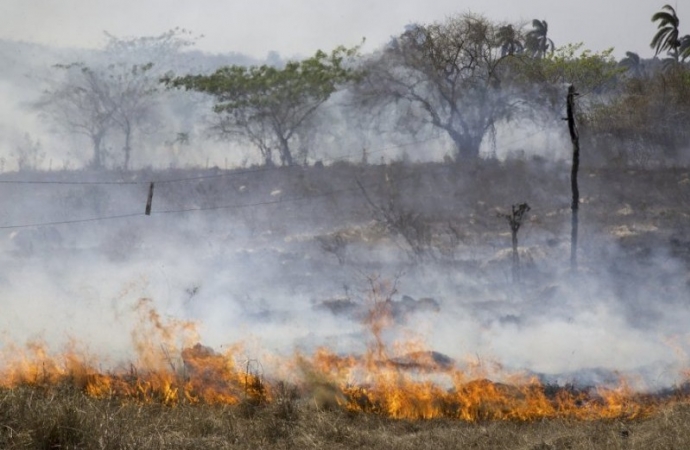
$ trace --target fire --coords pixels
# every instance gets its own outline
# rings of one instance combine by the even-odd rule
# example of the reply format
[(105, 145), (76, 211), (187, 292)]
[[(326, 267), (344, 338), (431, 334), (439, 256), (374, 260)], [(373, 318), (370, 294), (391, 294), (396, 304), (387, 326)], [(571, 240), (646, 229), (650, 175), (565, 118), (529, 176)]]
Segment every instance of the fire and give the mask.
[(235, 365), (235, 356), (240, 350), (241, 346), (234, 346), (222, 354), (200, 344), (190, 345), (192, 341), (198, 337), (195, 324), (187, 321), (163, 320), (147, 299), (141, 299), (134, 308), (140, 319), (131, 339), (138, 359), (126, 368), (103, 373), (84, 350), (80, 350), (74, 342), (59, 354), (53, 356), (44, 342), (30, 342), (23, 350), (11, 344), (4, 347), (0, 369), (0, 387), (11, 388), (23, 385), (39, 387), (48, 387), (69, 384), (96, 398), (115, 398), (145, 403), (156, 402), (171, 406), (182, 403), (236, 404), (245, 399), (256, 401), (267, 401), (270, 395), (260, 377), (248, 370), (242, 370)]
[(389, 361), (373, 361), (366, 359), (338, 358), (322, 349), (312, 361), (319, 370), (341, 380), (340, 386), (346, 399), (343, 406), (352, 411), (374, 413), (401, 419), (453, 418), (467, 421), (502, 420), (530, 421), (548, 418), (566, 418), (582, 420), (646, 417), (658, 409), (661, 403), (652, 397), (636, 394), (623, 380), (617, 388), (599, 388), (592, 390), (581, 390), (545, 386), (535, 378), (508, 377), (513, 379), (511, 383), (500, 383), (477, 377), (457, 368), (440, 368), (432, 373), (434, 380), (430, 379), (428, 370), (410, 369)]
[(484, 365), (469, 364), (462, 368), (445, 356), (425, 349), (421, 342), (413, 340), (394, 346), (393, 352), (385, 345), (382, 337), (385, 329), (394, 323), (390, 299), (396, 286), (371, 277), (370, 309), (363, 321), (373, 338), (368, 351), (360, 357), (336, 355), (324, 348), (319, 349), (309, 361), (312, 371), (321, 374), (321, 379), (330, 379), (344, 394), (340, 402), (342, 406), (352, 411), (378, 414), (401, 419), (419, 419), (450, 418), (468, 421), (497, 420), (529, 421), (550, 418), (564, 418), (584, 420), (645, 417), (656, 411), (662, 402), (650, 395), (646, 396), (636, 393), (623, 378), (617, 387), (600, 387), (587, 390), (543, 385), (535, 376), (502, 373), (500, 364), (493, 368), (505, 382), (490, 381)]
[[(394, 323), (385, 300), (376, 303), (364, 321), (373, 335), (370, 349), (362, 355), (338, 355), (323, 347), (308, 355), (300, 354), (278, 360), (279, 367), (289, 372), (304, 394), (319, 387), (343, 408), (354, 412), (377, 414), (400, 419), (450, 418), (469, 422), (492, 420), (530, 421), (551, 418), (585, 420), (646, 417), (667, 403), (688, 400), (687, 396), (663, 397), (636, 393), (623, 378), (616, 387), (584, 389), (544, 385), (536, 378), (521, 374), (501, 374), (499, 382), (490, 380), (500, 368), (486, 369), (486, 365), (470, 364), (461, 365), (445, 356), (427, 349), (417, 340), (387, 348), (382, 337), (383, 330)], [(269, 386), (278, 385), (283, 381), (266, 379), (254, 363), (240, 360), (242, 345), (230, 346), (223, 354), (199, 344), (195, 323), (163, 319), (148, 300), (141, 300), (134, 309), (141, 320), (131, 337), (137, 358), (126, 366), (106, 371), (100, 370), (98, 360), (72, 342), (61, 353), (53, 354), (45, 343), (32, 342), (21, 348), (6, 344), (0, 365), (0, 387), (10, 389), (20, 386), (43, 388), (70, 385), (95, 398), (118, 399), (125, 402), (158, 403), (170, 406), (201, 403), (234, 405), (241, 402), (270, 403), (274, 397)]]

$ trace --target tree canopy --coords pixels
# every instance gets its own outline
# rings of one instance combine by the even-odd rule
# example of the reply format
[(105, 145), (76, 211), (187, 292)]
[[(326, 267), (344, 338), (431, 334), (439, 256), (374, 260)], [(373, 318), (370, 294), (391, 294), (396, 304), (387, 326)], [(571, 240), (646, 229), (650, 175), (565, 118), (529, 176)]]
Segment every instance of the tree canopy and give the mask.
[[(49, 123), (72, 136), (81, 135), (88, 138), (89, 164), (96, 168), (117, 167), (129, 168), (145, 161), (141, 156), (180, 153), (177, 143), (208, 139), (210, 135), (248, 144), (263, 163), (289, 165), (308, 161), (307, 155), (324, 156), (336, 146), (346, 149), (374, 146), (386, 139), (424, 141), (445, 137), (432, 149), (421, 147), (432, 158), (447, 153), (455, 162), (477, 159), (491, 137), (493, 144), (507, 136), (504, 126), (553, 124), (562, 117), (566, 85), (574, 84), (579, 92), (578, 113), (590, 130), (619, 139), (633, 120), (608, 121), (618, 113), (636, 116), (633, 135), (639, 140), (663, 142), (664, 147), (681, 149), (688, 133), (678, 131), (687, 117), (683, 103), (686, 98), (690, 35), (681, 35), (680, 20), (674, 8), (666, 4), (651, 17), (657, 28), (649, 36), (657, 57), (645, 58), (629, 50), (618, 64), (613, 58), (613, 49), (594, 53), (575, 43), (555, 48), (545, 19), (522, 24), (492, 21), (480, 15), (469, 13), (455, 15), (436, 23), (410, 23), (386, 44), (360, 59), (359, 48), (338, 47), (329, 53), (320, 51), (305, 59), (285, 62), (274, 51), (262, 66), (256, 59), (185, 51), (193, 42), (187, 30), (175, 29), (157, 36), (117, 38), (108, 34), (102, 51), (60, 57), (60, 61), (87, 61), (55, 66), (50, 77), (45, 77), (40, 99), (32, 103)], [(641, 134), (639, 123), (652, 123), (651, 117), (666, 117), (664, 126), (655, 126)], [(190, 150), (183, 156), (210, 164), (219, 162)], [(226, 155), (226, 162), (247, 164), (245, 155)], [(635, 111), (638, 103), (656, 112), (649, 117)], [(656, 139), (653, 130), (663, 130), (674, 139)], [(202, 152), (221, 155), (205, 146)], [(329, 101), (337, 91), (342, 91), (335, 101)], [(164, 92), (161, 81), (170, 89)]]
[(282, 165), (293, 165), (293, 159), (290, 142), (298, 134), (308, 118), (342, 85), (358, 78), (359, 74), (347, 61), (357, 55), (358, 47), (349, 49), (340, 46), (328, 54), (320, 50), (312, 57), (299, 61), (291, 61), (280, 67), (265, 65), (248, 67), (236, 65), (224, 67), (209, 75), (191, 75), (179, 77), (166, 77), (161, 80), (171, 87), (197, 91), (213, 96), (215, 100), (214, 111), (218, 115), (214, 128), (221, 136), (245, 138), (256, 146), (267, 164), (273, 164), (273, 151), (277, 149)]
[[(552, 116), (555, 110), (561, 111), (564, 85), (575, 85), (581, 94), (587, 94), (587, 101), (592, 102), (597, 94), (605, 94), (615, 83), (618, 75), (627, 69), (618, 65), (612, 55), (613, 48), (596, 53), (583, 48), (583, 44), (570, 44), (559, 48), (541, 58), (524, 59), (520, 61), (520, 70), (516, 75), (525, 88), (531, 91), (530, 99), (533, 104), (546, 104), (550, 107), (549, 112)], [(534, 92), (535, 86), (539, 92)], [(583, 100), (578, 105), (583, 106)]]
[(513, 29), (498, 26), (481, 16), (465, 14), (440, 23), (410, 27), (365, 64), (366, 77), (356, 90), (362, 104), (387, 107), (394, 105), (404, 128), (413, 131), (427, 125), (444, 131), (454, 143), (456, 160), (477, 158), (483, 138), (496, 122), (511, 115), (516, 102), (515, 97), (510, 95), (509, 80), (502, 71), (502, 62), (518, 50)]

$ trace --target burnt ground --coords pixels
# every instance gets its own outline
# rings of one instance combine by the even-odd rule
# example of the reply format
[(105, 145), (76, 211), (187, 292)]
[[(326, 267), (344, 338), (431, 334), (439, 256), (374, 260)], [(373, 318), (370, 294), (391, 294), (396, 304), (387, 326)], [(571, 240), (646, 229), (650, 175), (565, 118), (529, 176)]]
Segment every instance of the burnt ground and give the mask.
[[(568, 164), (513, 160), (504, 162), (486, 161), (461, 166), (399, 163), (367, 166), (340, 163), (325, 167), (257, 168), (230, 171), (216, 169), (121, 173), (63, 172), (3, 174), (1, 180), (91, 182), (95, 181), (138, 182), (142, 184), (97, 185), (4, 184), (4, 225), (69, 222), (43, 226), (5, 229), (1, 245), (4, 295), (20, 297), (13, 276), (29, 271), (48, 295), (62, 289), (73, 303), (93, 302), (94, 292), (106, 302), (135, 277), (147, 278), (146, 293), (131, 291), (133, 298), (146, 294), (159, 302), (164, 313), (192, 318), (208, 324), (210, 346), (234, 340), (247, 333), (273, 336), (272, 348), (292, 349), (331, 345), (338, 351), (361, 351), (365, 342), (360, 325), (374, 301), (389, 301), (396, 325), (409, 326), (422, 318), (445, 317), (479, 327), (473, 331), (527, 330), (545, 323), (586, 324), (585, 311), (600, 308), (639, 335), (661, 329), (668, 336), (682, 334), (690, 281), (690, 169), (581, 169), (579, 275), (570, 276), (570, 170)], [(505, 217), (512, 205), (525, 202), (531, 207), (519, 231), (520, 283), (513, 281), (509, 224)], [(431, 342), (432, 349), (454, 359), (474, 349), (440, 338)], [(157, 180), (151, 217), (142, 215), (150, 180)], [(310, 326), (315, 317), (334, 324), (326, 332)], [(388, 289), (372, 296), (372, 283), (381, 281)], [(273, 328), (297, 336), (287, 340), (272, 335)], [(78, 224), (72, 220), (117, 217)], [(576, 373), (584, 367), (570, 365), (567, 372)], [(29, 323), (21, 311), (15, 314), (20, 322)], [(522, 359), (507, 364), (524, 369)], [(89, 284), (78, 291), (65, 286)], [(596, 361), (588, 373), (601, 369)]]

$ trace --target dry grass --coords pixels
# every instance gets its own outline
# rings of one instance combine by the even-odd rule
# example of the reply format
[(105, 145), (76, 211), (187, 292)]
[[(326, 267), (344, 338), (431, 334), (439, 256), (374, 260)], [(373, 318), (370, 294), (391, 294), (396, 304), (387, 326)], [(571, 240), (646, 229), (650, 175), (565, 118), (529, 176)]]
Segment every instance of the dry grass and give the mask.
[(365, 448), (370, 449), (528, 449), (532, 450), (563, 449), (673, 449), (690, 448), (690, 405), (680, 404), (667, 408), (647, 419), (630, 421), (620, 420), (582, 422), (561, 420), (548, 420), (536, 422), (490, 422), (474, 424), (450, 420), (412, 421), (387, 419), (376, 415), (351, 413), (338, 409), (319, 409), (307, 401), (288, 396), (281, 402), (265, 405), (212, 406), (208, 405), (180, 405), (169, 407), (158, 404), (124, 403), (120, 401), (93, 399), (73, 388), (61, 387), (48, 389), (22, 387), (0, 390), (0, 449), (258, 449), (262, 448), (331, 449)]

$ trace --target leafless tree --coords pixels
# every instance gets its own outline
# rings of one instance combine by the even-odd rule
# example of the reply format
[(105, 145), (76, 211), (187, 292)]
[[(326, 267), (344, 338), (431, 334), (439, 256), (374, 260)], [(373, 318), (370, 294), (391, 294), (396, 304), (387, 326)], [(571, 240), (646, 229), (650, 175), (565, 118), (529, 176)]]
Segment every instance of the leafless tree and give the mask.
[(364, 68), (367, 75), (357, 87), (355, 93), (361, 104), (391, 113), (389, 107), (393, 104), (401, 126), (408, 131), (415, 132), (427, 125), (443, 130), (455, 144), (455, 160), (477, 158), (483, 138), (494, 126), (496, 122), (509, 117), (518, 104), (515, 96), (510, 95), (509, 80), (501, 63), (512, 55), (502, 55), (501, 27), (480, 16), (465, 14), (440, 23), (409, 26), (403, 34), (393, 40), (380, 52), (369, 58)]
[(41, 98), (34, 106), (66, 132), (80, 134), (89, 138), (93, 147), (92, 167), (101, 168), (105, 165), (104, 140), (108, 134), (121, 133), (124, 140), (123, 150), (124, 154), (123, 168), (129, 170), (134, 135), (137, 130), (141, 130), (154, 116), (158, 87), (158, 82), (148, 73), (153, 64), (139, 65), (118, 64), (100, 68), (92, 68), (80, 63), (55, 66), (65, 72), (64, 77), (44, 92)]
[(129, 170), (130, 164), (134, 133), (141, 130), (148, 125), (154, 122), (158, 95), (158, 82), (147, 73), (154, 65), (150, 63), (142, 66), (135, 65), (131, 67), (127, 66), (112, 77), (115, 89), (112, 100), (114, 108), (113, 121), (124, 137), (124, 159), (123, 166), (124, 170)]
[(338, 232), (327, 235), (316, 237), (323, 251), (335, 255), (340, 265), (345, 264), (348, 243), (345, 234), (342, 232)]
[(531, 209), (527, 203), (518, 204), (512, 205), (510, 214), (501, 214), (501, 216), (507, 219), (509, 223), (511, 231), (512, 251), (512, 274), (514, 283), (518, 283), (520, 280), (520, 263), (518, 247), (518, 232), (527, 214)]
[(108, 43), (102, 54), (88, 65), (83, 63), (61, 64), (54, 67), (61, 72), (54, 80), (48, 80), (48, 86), (34, 107), (48, 119), (66, 132), (85, 136), (92, 142), (93, 154), (90, 165), (100, 169), (106, 165), (105, 139), (118, 139), (122, 144), (124, 169), (129, 170), (136, 135), (157, 124), (156, 113), (161, 92), (159, 79), (172, 65), (180, 50), (191, 44), (184, 30), (175, 29), (158, 36), (120, 39), (106, 33)]
[(104, 164), (104, 155), (103, 142), (106, 135), (113, 127), (113, 118), (114, 110), (111, 98), (111, 87), (108, 82), (95, 71), (82, 64), (77, 63), (66, 65), (59, 65), (55, 68), (65, 71), (64, 77), (56, 84), (45, 91), (40, 99), (34, 106), (43, 114), (66, 132), (84, 135), (90, 140), (93, 148), (93, 154), (90, 165), (96, 168), (101, 168)]
[(387, 203), (379, 205), (373, 201), (361, 183), (357, 181), (359, 187), (368, 204), (372, 207), (372, 212), (377, 223), (381, 224), (393, 236), (400, 236), (407, 245), (411, 258), (417, 262), (421, 261), (427, 256), (433, 256), (431, 244), (432, 242), (432, 234), (429, 222), (423, 215), (407, 209), (402, 206), (393, 196), (390, 196)]

